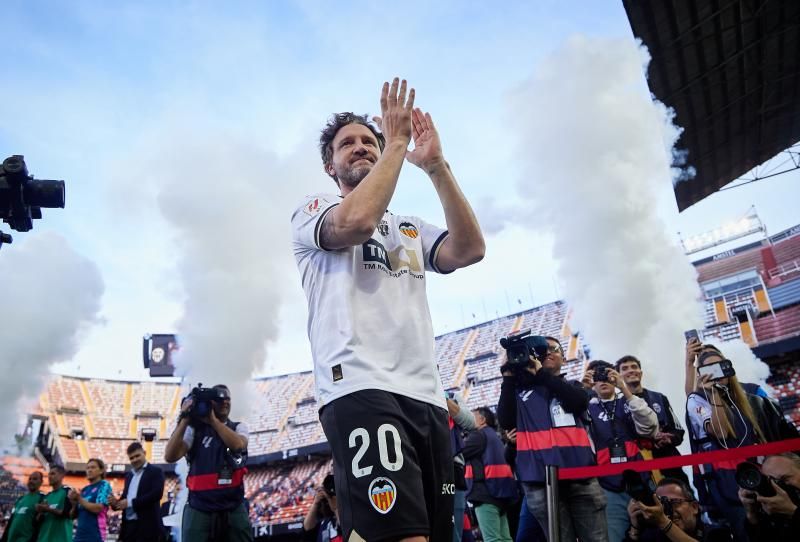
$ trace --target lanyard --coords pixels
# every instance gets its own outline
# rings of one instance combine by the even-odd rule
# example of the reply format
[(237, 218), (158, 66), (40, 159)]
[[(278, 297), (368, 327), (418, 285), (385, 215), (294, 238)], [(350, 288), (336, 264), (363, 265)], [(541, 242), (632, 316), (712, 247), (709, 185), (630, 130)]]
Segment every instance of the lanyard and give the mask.
[(607, 415), (610, 425), (612, 433), (612, 438), (616, 440), (617, 438), (617, 433), (616, 428), (614, 423), (616, 415), (616, 409), (618, 398), (615, 394), (615, 396), (611, 411), (606, 408), (605, 402), (600, 397), (600, 404), (603, 409)]

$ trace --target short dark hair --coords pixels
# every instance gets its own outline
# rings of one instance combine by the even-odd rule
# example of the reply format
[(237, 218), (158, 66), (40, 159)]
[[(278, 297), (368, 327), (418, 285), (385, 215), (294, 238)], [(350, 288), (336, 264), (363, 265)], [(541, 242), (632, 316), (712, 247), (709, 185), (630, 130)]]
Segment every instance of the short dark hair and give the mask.
[(624, 363), (635, 362), (641, 370), (641, 363), (639, 359), (632, 355), (625, 355), (616, 361), (614, 365), (615, 370), (619, 371), (622, 364)]
[(483, 406), (485, 407), (479, 407), (475, 409), (481, 416), (483, 416), (486, 422), (487, 426), (494, 428), (492, 429), (497, 429), (496, 417), (494, 413), (490, 408)]
[(590, 362), (587, 368), (587, 371), (593, 371), (599, 368), (613, 369), (615, 367), (610, 363), (603, 360), (595, 360)]
[(35, 471), (31, 471), (28, 476), (30, 477), (31, 476), (38, 474), (40, 478), (44, 478), (43, 472), (38, 470), (33, 470)]
[(129, 455), (138, 450), (140, 450), (144, 451), (143, 447), (141, 443), (137, 441), (136, 441), (128, 445), (126, 452), (128, 456)]
[(54, 464), (49, 466), (49, 471), (52, 472), (54, 471), (59, 472), (63, 474), (66, 474), (66, 470), (63, 466), (56, 464)]
[(676, 478), (668, 477), (664, 477), (657, 483), (657, 487), (662, 487), (668, 485), (675, 485), (681, 488), (681, 490), (687, 500), (694, 502), (696, 499), (694, 493), (692, 489), (686, 481)]
[[(332, 143), (337, 133), (343, 127), (352, 124), (360, 124), (369, 128), (378, 141), (380, 151), (383, 152), (385, 145), (385, 138), (369, 120), (367, 115), (357, 115), (351, 112), (343, 112), (332, 115), (321, 132), (319, 142), (319, 147), (323, 164), (326, 166), (330, 164), (333, 156), (333, 152)], [(338, 180), (333, 175), (332, 177), (338, 184)]]

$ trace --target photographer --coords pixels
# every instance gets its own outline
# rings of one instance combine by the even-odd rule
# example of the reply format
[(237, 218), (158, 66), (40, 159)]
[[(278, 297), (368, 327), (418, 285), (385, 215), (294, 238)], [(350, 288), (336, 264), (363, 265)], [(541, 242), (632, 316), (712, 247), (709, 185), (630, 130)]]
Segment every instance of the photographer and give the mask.
[[(651, 437), (639, 436), (638, 443), (643, 460), (681, 455), (677, 448), (683, 441), (685, 431), (675, 415), (667, 397), (663, 394), (643, 387), (642, 383), (643, 373), (640, 360), (632, 355), (626, 355), (617, 360), (615, 367), (633, 394), (644, 399), (647, 404), (656, 414), (658, 421), (658, 429), (655, 435)], [(677, 478), (681, 479), (688, 483), (688, 478), (681, 468), (676, 468), (659, 471), (652, 471), (654, 481), (658, 482), (662, 477)]]
[(181, 535), (183, 542), (222, 541), (237, 542), (254, 540), (245, 503), (243, 478), (246, 471), (245, 465), (247, 456), (248, 430), (244, 423), (228, 420), (231, 404), (230, 392), (226, 385), (217, 385), (210, 389), (196, 387), (183, 402), (177, 425), (166, 446), (164, 457), (167, 462), (173, 463), (185, 456), (189, 465), (187, 484), (189, 490), (188, 501), (184, 508)]
[(480, 407), (474, 411), (474, 417), (477, 423), (477, 429), (468, 435), (465, 442), (463, 452), (467, 464), (465, 477), (467, 484), (467, 500), (474, 505), (479, 526), (485, 542), (511, 542), (507, 514), (512, 505), (518, 498), (516, 483), (510, 466), (505, 462), (503, 445), (496, 431), (496, 422), (494, 413), (488, 407)]
[(788, 452), (767, 457), (761, 467), (761, 472), (771, 489), (766, 491), (751, 491), (740, 488), (738, 494), (746, 512), (747, 522), (746, 529), (751, 541), (766, 540), (773, 542), (795, 541), (800, 533), (800, 456)]
[[(563, 349), (559, 341), (553, 337), (533, 338), (544, 343), (541, 352), (530, 351), (527, 362), (506, 363), (501, 369), (503, 379), (497, 412), (500, 425), (505, 431), (516, 428), (517, 450), (516, 466), (519, 479), (523, 483), (529, 508), (541, 526), (547, 526), (546, 466), (577, 467), (595, 465), (595, 459), (584, 419), (587, 412), (589, 397), (581, 387), (567, 382), (559, 375), (564, 362)], [(559, 482), (560, 540), (573, 540), (577, 537), (583, 541), (600, 542), (608, 540), (607, 524), (605, 514), (606, 498), (596, 478)]]
[(624, 542), (719, 542), (731, 540), (730, 530), (725, 527), (714, 527), (703, 523), (701, 519), (700, 507), (689, 485), (681, 479), (663, 478), (658, 484), (655, 494), (655, 505), (648, 506), (636, 500), (631, 500), (627, 508), (631, 525)]
[(321, 487), (317, 488), (315, 498), (303, 521), (304, 539), (308, 542), (342, 542), (342, 532), (339, 524), (337, 504), (333, 474), (329, 474), (324, 479)]
[[(598, 465), (623, 463), (643, 460), (636, 442), (639, 437), (653, 438), (658, 429), (658, 421), (655, 413), (642, 398), (636, 396), (629, 390), (621, 376), (615, 371), (610, 363), (600, 360), (590, 362), (583, 380), (584, 384), (590, 381), (597, 396), (590, 400), (589, 408), (591, 436), (595, 444)], [(606, 510), (610, 541), (618, 541), (622, 539), (630, 524), (627, 511), (630, 498), (626, 492), (622, 475), (613, 475), (599, 478), (599, 483), (605, 492), (608, 504)]]

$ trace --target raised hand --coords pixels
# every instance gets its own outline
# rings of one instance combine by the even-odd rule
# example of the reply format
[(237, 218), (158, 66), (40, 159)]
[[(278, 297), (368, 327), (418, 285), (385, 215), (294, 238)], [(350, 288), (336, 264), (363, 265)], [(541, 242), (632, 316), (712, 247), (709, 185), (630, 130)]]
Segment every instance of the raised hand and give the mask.
[(702, 350), (703, 346), (699, 339), (693, 338), (686, 343), (685, 354), (685, 365), (693, 365), (696, 358)]
[(622, 391), (624, 391), (627, 387), (624, 381), (621, 376), (616, 370), (612, 369), (607, 370), (608, 379), (609, 383), (610, 383)]
[(380, 100), (381, 112), (381, 117), (373, 117), (373, 121), (379, 126), (386, 140), (387, 145), (396, 140), (408, 144), (412, 136), (412, 114), (415, 95), (414, 87), (408, 90), (408, 96), (406, 100), (407, 88), (407, 81), (395, 77), (392, 83), (385, 82), (383, 86)]
[(445, 162), (439, 136), (432, 119), (429, 113), (424, 113), (418, 108), (413, 110), (412, 120), (413, 124), (413, 131), (414, 149), (406, 154), (406, 158), (413, 164), (422, 169), (429, 174), (435, 169), (439, 167), (445, 166)]

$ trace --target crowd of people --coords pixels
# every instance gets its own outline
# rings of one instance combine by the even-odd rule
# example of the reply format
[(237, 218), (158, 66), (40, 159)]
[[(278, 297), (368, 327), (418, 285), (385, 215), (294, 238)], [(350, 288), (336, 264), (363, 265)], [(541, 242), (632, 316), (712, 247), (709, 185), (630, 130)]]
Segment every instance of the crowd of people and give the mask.
[[(485, 407), (472, 412), (478, 427), (466, 432), (463, 424), (454, 423), (454, 431), (467, 435), (458, 450), (467, 461), (466, 499), (474, 506), (484, 542), (547, 540), (549, 515), (546, 486), (546, 471), (549, 464), (563, 468), (618, 464), (681, 455), (677, 448), (687, 437), (693, 453), (727, 450), (799, 437), (797, 431), (762, 387), (752, 383), (740, 383), (735, 374), (735, 362), (727, 359), (719, 349), (694, 338), (686, 343), (686, 430), (677, 419), (665, 394), (644, 387), (645, 375), (640, 360), (627, 354), (614, 363), (596, 360), (589, 363), (581, 381), (568, 382), (562, 377), (563, 350), (557, 338), (543, 337), (526, 363), (507, 363), (501, 368), (503, 379), (496, 415)], [(755, 457), (698, 465), (690, 480), (681, 468), (558, 481), (558, 531), (561, 540), (601, 541), (672, 540), (767, 540), (795, 540), (800, 522), (800, 456), (787, 451), (758, 463)], [(743, 463), (750, 469), (746, 475), (737, 472), (737, 466)], [(761, 479), (761, 486), (747, 485), (752, 478)]]
[(106, 477), (106, 463), (100, 458), (90, 458), (85, 466), (86, 485), (80, 488), (71, 488), (64, 484), (65, 468), (57, 464), (50, 465), (47, 474), (50, 491), (46, 494), (40, 491), (45, 475), (41, 470), (34, 470), (28, 475), (25, 493), (14, 502), (9, 511), (2, 538), (2, 542), (104, 542), (110, 533), (119, 534), (119, 540), (133, 542), (157, 542), (169, 540), (170, 535), (161, 522), (161, 502), (164, 485), (164, 474), (161, 469), (147, 463), (141, 442), (133, 442), (127, 449), (132, 469), (126, 474), (124, 489), (120, 495), (116, 495)]

